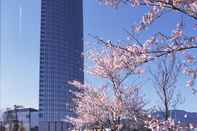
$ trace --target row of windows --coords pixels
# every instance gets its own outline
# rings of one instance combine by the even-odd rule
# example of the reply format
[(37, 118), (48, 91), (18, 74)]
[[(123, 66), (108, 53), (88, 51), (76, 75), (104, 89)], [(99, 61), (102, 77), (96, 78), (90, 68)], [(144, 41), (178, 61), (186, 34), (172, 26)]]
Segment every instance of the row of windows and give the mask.
[(81, 78), (83, 77), (82, 72), (80, 73), (74, 73), (70, 72), (72, 73), (66, 73), (66, 75), (62, 74), (58, 76), (56, 75), (45, 75), (45, 73), (41, 74), (40, 75), (41, 78), (40, 81), (41, 84), (45, 84), (46, 86), (49, 85), (55, 85), (59, 83), (60, 85), (60, 81), (62, 83), (67, 81), (68, 80), (72, 80), (76, 78), (77, 80), (77, 78)]
[(74, 112), (75, 110), (75, 106), (72, 104), (68, 103), (64, 104), (66, 103), (61, 104), (57, 103), (59, 104), (47, 104), (49, 105), (45, 104), (41, 104), (40, 102), (39, 107), (40, 105), (40, 111), (48, 112), (46, 111), (50, 112), (51, 111), (52, 112), (57, 111), (62, 112), (60, 111), (67, 112)]
[[(61, 44), (67, 41), (69, 39), (65, 38), (68, 36), (65, 37), (65, 35), (62, 35), (65, 33), (60, 34), (60, 33), (49, 32), (51, 33), (42, 33), (41, 36), (42, 39), (46, 39), (52, 41), (53, 41), (54, 45), (55, 44)], [(54, 42), (54, 41), (58, 41), (55, 43)]]
[(69, 46), (64, 44), (51, 44), (49, 47), (48, 44), (43, 45), (45, 44), (41, 45), (41, 47), (40, 52), (43, 53), (48, 53), (50, 55), (57, 56), (55, 55), (64, 56), (65, 54), (69, 54), (70, 56), (71, 57), (76, 59), (80, 59), (80, 57), (82, 57), (81, 53), (82, 53), (80, 49), (75, 49), (71, 47), (73, 46)]
[[(69, 47), (70, 47), (68, 40), (63, 40), (61, 39), (57, 40), (59, 39), (54, 39), (48, 38), (50, 39), (46, 38), (48, 39), (42, 38), (41, 38), (40, 42), (41, 40), (41, 49), (55, 48), (62, 49)], [(81, 44), (83, 45), (82, 42)]]
[(59, 112), (63, 111), (64, 111), (64, 112), (68, 110), (69, 109), (67, 109), (65, 104), (58, 104), (60, 103), (56, 104), (49, 104), (51, 105), (47, 104), (41, 104), (40, 102), (39, 107), (40, 105), (40, 110), (45, 111), (45, 112), (48, 111), (61, 111)]
[(39, 114), (39, 117), (42, 118), (43, 121), (51, 121), (49, 122), (54, 121), (56, 121), (54, 120), (59, 121), (63, 118), (64, 118), (65, 114), (66, 116), (65, 111), (62, 113), (58, 112), (55, 114), (54, 115), (54, 111), (52, 112), (44, 112)]

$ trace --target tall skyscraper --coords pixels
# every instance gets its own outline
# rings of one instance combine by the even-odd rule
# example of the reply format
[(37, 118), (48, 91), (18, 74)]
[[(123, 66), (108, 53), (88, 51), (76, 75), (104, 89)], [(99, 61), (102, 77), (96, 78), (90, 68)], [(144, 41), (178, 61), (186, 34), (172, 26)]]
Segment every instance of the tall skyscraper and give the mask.
[(66, 129), (68, 125), (64, 121), (65, 117), (75, 115), (73, 98), (73, 94), (70, 92), (75, 88), (71, 86), (66, 82), (73, 80), (78, 80), (83, 82), (84, 78), (83, 69), (83, 59), (81, 55), (83, 51), (83, 15), (82, 0), (41, 0), (41, 21), (40, 60), (40, 77), (39, 100), (39, 112), (40, 110), (39, 119), (39, 131), (62, 131)]

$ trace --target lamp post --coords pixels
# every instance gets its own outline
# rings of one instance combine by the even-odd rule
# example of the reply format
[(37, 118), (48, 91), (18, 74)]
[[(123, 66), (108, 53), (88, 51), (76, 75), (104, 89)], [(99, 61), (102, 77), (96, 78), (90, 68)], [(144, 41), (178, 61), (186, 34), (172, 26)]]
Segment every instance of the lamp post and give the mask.
[(188, 126), (187, 119), (188, 115), (187, 117), (187, 114), (184, 115), (185, 123), (187, 125), (186, 128)]
[(187, 122), (187, 114), (184, 115), (185, 121), (186, 124)]

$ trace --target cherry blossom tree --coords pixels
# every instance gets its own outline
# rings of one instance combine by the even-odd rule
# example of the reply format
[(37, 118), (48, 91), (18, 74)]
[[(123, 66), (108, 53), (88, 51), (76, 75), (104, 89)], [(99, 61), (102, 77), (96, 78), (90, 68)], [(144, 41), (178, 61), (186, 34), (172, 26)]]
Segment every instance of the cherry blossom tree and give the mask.
[[(137, 10), (139, 6), (144, 6), (149, 8), (149, 10), (141, 19), (137, 24), (132, 26), (132, 30), (126, 32), (129, 34), (129, 38), (135, 42), (123, 44), (119, 43), (121, 42), (116, 43), (111, 41), (109, 42), (99, 38), (100, 37), (96, 37), (100, 43), (104, 44), (107, 48), (116, 48), (120, 49), (124, 52), (131, 52), (124, 45), (129, 45), (133, 47), (137, 48), (138, 51), (136, 55), (140, 53), (144, 53), (149, 56), (141, 63), (146, 63), (167, 55), (174, 53), (178, 54), (183, 60), (184, 58), (182, 69), (184, 74), (190, 78), (187, 82), (187, 86), (190, 87), (194, 94), (197, 92), (193, 85), (197, 77), (197, 68), (196, 64), (197, 60), (193, 52), (195, 52), (197, 48), (197, 38), (196, 34), (192, 34), (188, 35), (184, 29), (184, 19), (178, 21), (176, 27), (172, 30), (171, 34), (165, 34), (161, 32), (154, 32), (153, 36), (142, 42), (136, 37), (136, 34), (143, 32), (149, 29), (148, 26), (157, 21), (161, 17), (165, 14), (169, 12), (179, 13), (191, 18), (195, 23), (192, 30), (196, 30), (197, 14), (197, 0), (98, 0), (98, 1), (115, 8), (118, 8), (125, 4), (133, 6)], [(143, 50), (142, 52), (138, 50)]]
[[(126, 58), (131, 55), (127, 52), (123, 53), (121, 50), (119, 53), (117, 49), (110, 48), (102, 51), (102, 52), (94, 51), (89, 54), (89, 58), (95, 65), (89, 69), (89, 73), (100, 78), (105, 79), (106, 83), (102, 84), (102, 86), (92, 86), (88, 84), (82, 84), (76, 81), (71, 82), (72, 85), (79, 88), (80, 91), (75, 92), (76, 97), (75, 101), (77, 106), (76, 109), (78, 117), (74, 118), (68, 118), (68, 120), (78, 127), (85, 127), (97, 126), (100, 128), (109, 127), (112, 131), (116, 131), (126, 127), (128, 128), (136, 128), (143, 127), (144, 122), (143, 120), (145, 115), (145, 111), (144, 109), (145, 103), (141, 94), (140, 95), (139, 87), (127, 82), (130, 76), (139, 75), (143, 72), (138, 65), (147, 56), (142, 55), (141, 58), (135, 59), (136, 56), (130, 57), (130, 59)], [(136, 50), (134, 48), (129, 50)]]
[[(143, 65), (162, 57), (170, 57), (174, 54), (185, 59), (182, 67), (183, 73), (192, 78), (186, 83), (192, 89), (193, 93), (197, 92), (195, 88), (193, 88), (194, 82), (197, 76), (197, 69), (196, 64), (197, 60), (190, 50), (197, 50), (197, 35), (189, 35), (185, 33), (183, 21), (178, 21), (176, 27), (168, 35), (161, 32), (153, 32), (154, 35), (144, 41), (143, 42), (136, 37), (136, 34), (146, 31), (151, 24), (155, 22), (167, 12), (172, 11), (180, 13), (190, 17), (196, 22), (197, 18), (197, 0), (98, 0), (98, 1), (115, 8), (118, 8), (125, 4), (130, 5), (133, 7), (144, 6), (150, 9), (141, 19), (136, 25), (132, 26), (132, 30), (127, 32), (132, 42), (125, 43), (109, 41), (106, 41), (98, 37), (93, 36), (104, 46), (104, 50), (93, 50), (88, 56), (93, 63), (94, 66), (90, 68), (89, 73), (106, 81), (108, 81), (100, 86), (95, 86), (87, 84), (82, 84), (75, 81), (71, 82), (71, 84), (79, 88), (80, 92), (75, 92), (76, 98), (75, 100), (78, 117), (74, 118), (66, 118), (76, 126), (80, 127), (97, 125), (101, 128), (108, 127), (112, 129), (112, 131), (123, 129), (129, 125), (137, 128), (141, 125), (147, 124), (147, 127), (155, 130), (151, 122), (156, 123), (156, 130), (160, 128), (166, 130), (171, 128), (172, 121), (167, 121), (163, 122), (163, 127), (160, 126), (161, 122), (153, 119), (145, 120), (147, 117), (143, 109), (144, 105), (144, 101), (139, 92), (139, 87), (129, 82), (131, 76), (143, 74)], [(122, 121), (126, 120), (127, 125)], [(194, 25), (195, 29), (196, 25)]]

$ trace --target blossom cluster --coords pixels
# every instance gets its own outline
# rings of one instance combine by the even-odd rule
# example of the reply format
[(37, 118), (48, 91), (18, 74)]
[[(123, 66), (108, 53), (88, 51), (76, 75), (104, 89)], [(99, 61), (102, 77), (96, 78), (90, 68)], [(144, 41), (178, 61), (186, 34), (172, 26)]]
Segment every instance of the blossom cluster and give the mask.
[(147, 51), (146, 48), (142, 47), (138, 45), (130, 45), (125, 48), (126, 49), (116, 48), (108, 48), (98, 53), (94, 52), (90, 53), (89, 57), (91, 57), (91, 59), (94, 63), (94, 65), (90, 70), (89, 72), (94, 75), (106, 78), (111, 76), (110, 74), (114, 75), (112, 76), (117, 76), (117, 73), (124, 71), (141, 74), (142, 72), (143, 74), (143, 70), (140, 70), (140, 68), (136, 68), (142, 63), (149, 57), (146, 51)]
[(125, 118), (129, 118), (127, 117), (130, 116), (129, 119), (137, 120), (139, 116), (138, 115), (140, 114), (134, 114), (141, 111), (142, 111), (143, 101), (142, 99), (139, 99), (138, 93), (139, 93), (137, 88), (130, 88), (126, 89), (122, 92), (122, 96), (123, 100), (121, 101), (115, 97), (109, 96), (108, 88), (105, 86), (101, 87), (97, 87), (91, 86), (87, 84), (82, 84), (76, 81), (74, 81), (69, 83), (77, 87), (82, 91), (80, 92), (76, 92), (76, 97), (75, 101), (77, 105), (76, 111), (79, 117), (75, 118), (67, 118), (67, 121), (71, 122), (77, 127), (90, 126), (95, 125), (104, 126), (108, 126), (113, 125), (113, 121), (115, 123), (121, 119)]
[(152, 7), (149, 12), (142, 17), (142, 19), (137, 26), (135, 26), (134, 30), (138, 32), (138, 31), (142, 31), (156, 19), (161, 16), (163, 12), (170, 9), (178, 11), (194, 18), (195, 19), (197, 19), (197, 1), (195, 0), (155, 0), (125, 0), (98, 0), (98, 1), (110, 6), (114, 7), (118, 7), (122, 3), (127, 3), (133, 6), (134, 7), (142, 5), (150, 6)]

